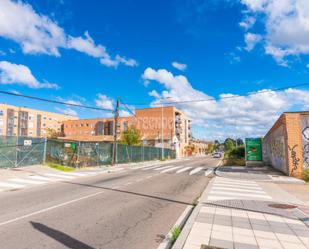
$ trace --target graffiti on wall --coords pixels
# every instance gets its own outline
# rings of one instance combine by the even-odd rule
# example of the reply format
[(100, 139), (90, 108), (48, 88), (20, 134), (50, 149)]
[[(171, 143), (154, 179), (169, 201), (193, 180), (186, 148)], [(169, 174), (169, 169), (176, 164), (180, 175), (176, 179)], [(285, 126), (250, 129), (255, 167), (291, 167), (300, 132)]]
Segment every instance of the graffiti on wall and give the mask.
[(303, 149), (302, 147), (303, 153), (304, 167), (305, 169), (309, 169), (309, 115), (303, 115), (301, 119), (302, 138), (302, 143)]
[(289, 151), (291, 156), (292, 162), (292, 167), (291, 172), (292, 174), (295, 170), (296, 172), (299, 166), (300, 158), (297, 157), (297, 154), (295, 150), (298, 145), (297, 144), (292, 147), (288, 146)]
[(286, 169), (285, 146), (284, 136), (277, 136), (272, 138), (270, 145), (271, 149), (271, 153), (270, 157), (272, 165), (276, 168), (282, 171), (285, 171)]

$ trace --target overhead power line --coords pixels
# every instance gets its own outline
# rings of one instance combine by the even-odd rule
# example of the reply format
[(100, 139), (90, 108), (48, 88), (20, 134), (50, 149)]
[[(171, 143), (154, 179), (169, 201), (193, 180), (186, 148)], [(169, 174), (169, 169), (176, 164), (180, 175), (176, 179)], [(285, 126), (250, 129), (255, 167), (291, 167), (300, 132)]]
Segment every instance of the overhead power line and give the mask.
[[(192, 103), (205, 102), (218, 100), (227, 99), (231, 99), (244, 97), (254, 95), (262, 94), (272, 92), (276, 92), (294, 88), (298, 88), (309, 85), (309, 83), (302, 83), (304, 84), (299, 84), (287, 86), (279, 88), (264, 90), (257, 92), (249, 92), (242, 95), (237, 95), (229, 96), (218, 98), (213, 97), (205, 99), (187, 100), (180, 101), (176, 101), (164, 102), (164, 104), (179, 104)], [(149, 103), (126, 103), (130, 105), (142, 106), (149, 105)], [(162, 103), (152, 103), (153, 106), (160, 105), (161, 107)]]
[(124, 103), (120, 98), (120, 103), (134, 116), (136, 117), (135, 113), (133, 113), (135, 112), (131, 110), (126, 103)]
[(81, 108), (97, 110), (104, 111), (113, 111), (114, 113), (114, 110), (110, 109), (103, 108), (91, 106), (81, 105), (72, 103), (68, 103), (63, 101), (60, 101), (49, 99), (38, 97), (16, 93), (5, 91), (0, 90), (0, 93), (3, 94), (20, 97), (41, 101), (58, 104), (69, 106), (77, 107)]

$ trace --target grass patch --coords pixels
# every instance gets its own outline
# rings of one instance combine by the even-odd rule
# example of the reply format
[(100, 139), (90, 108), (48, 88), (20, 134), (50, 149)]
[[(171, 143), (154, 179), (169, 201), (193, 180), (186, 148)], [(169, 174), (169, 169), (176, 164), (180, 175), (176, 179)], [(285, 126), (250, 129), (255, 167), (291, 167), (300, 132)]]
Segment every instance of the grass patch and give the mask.
[(172, 229), (171, 234), (171, 240), (173, 244), (177, 239), (179, 236), (181, 232), (181, 228), (178, 226), (176, 226)]
[(306, 182), (309, 182), (309, 170), (304, 170), (303, 177)]
[(72, 171), (76, 170), (74, 169), (76, 168), (61, 165), (52, 163), (49, 163), (48, 166), (54, 169), (67, 172)]
[(236, 159), (232, 158), (225, 158), (223, 161), (224, 166), (245, 166), (246, 164), (245, 159), (243, 158), (234, 158)]

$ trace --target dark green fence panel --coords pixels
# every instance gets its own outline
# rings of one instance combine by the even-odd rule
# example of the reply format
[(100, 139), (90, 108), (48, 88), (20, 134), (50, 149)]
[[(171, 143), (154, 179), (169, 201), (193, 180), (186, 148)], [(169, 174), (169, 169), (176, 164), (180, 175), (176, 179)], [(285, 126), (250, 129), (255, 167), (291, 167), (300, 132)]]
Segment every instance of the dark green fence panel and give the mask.
[[(111, 164), (113, 156), (113, 143), (97, 142), (90, 142), (72, 141), (53, 139), (22, 137), (10, 137), (0, 136), (0, 167), (3, 168), (18, 167), (45, 163), (54, 163), (76, 167), (95, 166)], [(162, 152), (161, 148), (142, 146), (130, 146), (121, 144), (117, 144), (117, 163), (123, 163), (138, 162), (162, 159)], [(175, 159), (175, 151), (168, 149), (164, 149), (164, 158)]]

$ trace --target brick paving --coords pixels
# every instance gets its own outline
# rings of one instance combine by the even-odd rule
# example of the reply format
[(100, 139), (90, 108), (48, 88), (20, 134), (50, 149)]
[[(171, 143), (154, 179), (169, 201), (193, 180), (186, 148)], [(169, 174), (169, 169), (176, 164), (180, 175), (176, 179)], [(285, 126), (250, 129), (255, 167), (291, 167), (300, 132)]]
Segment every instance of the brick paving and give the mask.
[(237, 249), (309, 249), (309, 229), (299, 218), (295, 213), (295, 209), (285, 209), (275, 208), (269, 205), (276, 203), (276, 198), (256, 182), (252, 180), (241, 180), (219, 177), (215, 177), (206, 191), (207, 193), (201, 203), (201, 207), (182, 249), (199, 249), (203, 246), (211, 246), (220, 248)]

